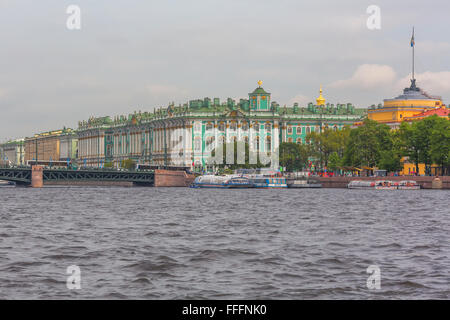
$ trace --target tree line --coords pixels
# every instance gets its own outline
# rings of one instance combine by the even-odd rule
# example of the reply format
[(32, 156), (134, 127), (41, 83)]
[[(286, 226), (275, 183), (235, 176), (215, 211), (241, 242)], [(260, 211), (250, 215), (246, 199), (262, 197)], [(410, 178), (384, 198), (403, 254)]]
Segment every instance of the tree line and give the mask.
[(450, 175), (450, 120), (435, 115), (418, 121), (402, 123), (399, 129), (392, 130), (389, 126), (366, 118), (362, 125), (355, 128), (345, 127), (341, 130), (325, 128), (320, 132), (312, 132), (306, 136), (306, 144), (300, 144), (285, 142), (280, 145), (280, 165), (290, 172), (303, 170), (313, 164), (316, 170), (336, 171), (344, 166), (359, 167), (366, 166), (371, 168), (375, 167), (392, 172), (400, 171), (402, 167), (402, 159), (407, 156), (409, 161), (415, 164), (416, 172), (419, 172), (419, 163), (425, 164), (426, 172), (430, 173), (431, 165), (435, 164), (441, 168), (443, 174)]

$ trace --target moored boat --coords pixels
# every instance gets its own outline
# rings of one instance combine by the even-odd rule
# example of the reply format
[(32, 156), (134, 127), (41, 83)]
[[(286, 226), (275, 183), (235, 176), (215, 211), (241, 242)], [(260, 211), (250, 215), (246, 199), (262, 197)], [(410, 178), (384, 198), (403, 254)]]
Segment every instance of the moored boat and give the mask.
[(11, 181), (6, 181), (0, 180), (0, 187), (15, 187), (16, 185), (16, 183)]
[(255, 176), (249, 178), (255, 188), (287, 188), (286, 178), (282, 177), (273, 177), (259, 176)]
[(241, 176), (224, 176), (208, 175), (204, 175), (196, 178), (190, 187), (195, 188), (250, 188), (254, 186), (249, 179), (245, 177)]
[(393, 190), (397, 189), (397, 185), (393, 181), (385, 180), (367, 181), (357, 180), (353, 180), (346, 186), (350, 189), (366, 189), (387, 190)]
[(405, 181), (400, 181), (398, 184), (398, 189), (401, 190), (417, 190), (421, 188), (420, 183), (419, 185), (416, 181), (410, 180), (403, 180)]
[(289, 179), (287, 180), (287, 184), (289, 188), (322, 188), (322, 184), (321, 184), (320, 180), (319, 180), (315, 178), (304, 178), (302, 179)]

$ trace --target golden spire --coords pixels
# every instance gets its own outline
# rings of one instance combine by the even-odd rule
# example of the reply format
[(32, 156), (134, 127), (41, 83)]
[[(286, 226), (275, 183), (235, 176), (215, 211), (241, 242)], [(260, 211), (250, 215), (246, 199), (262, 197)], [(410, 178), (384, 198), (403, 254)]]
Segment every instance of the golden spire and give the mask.
[(261, 87), (263, 83), (262, 80), (259, 80), (257, 83), (259, 87)]
[(325, 99), (322, 95), (322, 84), (320, 87), (320, 94), (318, 98), (316, 99), (317, 105), (317, 106), (321, 106), (325, 105), (326, 100)]

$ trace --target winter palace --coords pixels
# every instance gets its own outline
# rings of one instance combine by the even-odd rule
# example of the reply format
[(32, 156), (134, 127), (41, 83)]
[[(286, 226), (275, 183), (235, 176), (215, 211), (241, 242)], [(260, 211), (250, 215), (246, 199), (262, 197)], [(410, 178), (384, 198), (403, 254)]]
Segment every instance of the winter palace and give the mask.
[(271, 100), (271, 94), (262, 88), (262, 82), (259, 80), (257, 88), (248, 94), (248, 99), (242, 99), (238, 102), (230, 98), (222, 103), (219, 98), (198, 100), (193, 100), (178, 106), (172, 103), (168, 107), (156, 109), (152, 112), (138, 112), (125, 116), (91, 118), (86, 121), (80, 121), (78, 129), (78, 164), (89, 166), (102, 166), (108, 162), (117, 167), (123, 159), (132, 159), (138, 163), (159, 166), (205, 167), (212, 151), (218, 144), (239, 141), (247, 142), (251, 151), (263, 152), (269, 155), (277, 150), (281, 142), (305, 143), (305, 138), (308, 133), (328, 127), (337, 130), (346, 125), (352, 125), (366, 116), (366, 109), (357, 109), (351, 103), (334, 105), (327, 103), (322, 95), (322, 88), (315, 104), (309, 103), (307, 107), (300, 107), (296, 102), (292, 107), (282, 106)]

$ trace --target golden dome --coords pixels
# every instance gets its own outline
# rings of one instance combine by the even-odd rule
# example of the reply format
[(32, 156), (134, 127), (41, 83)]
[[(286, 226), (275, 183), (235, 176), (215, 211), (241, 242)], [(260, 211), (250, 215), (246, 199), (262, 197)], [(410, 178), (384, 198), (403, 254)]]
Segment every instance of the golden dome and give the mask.
[(325, 99), (322, 95), (322, 84), (320, 87), (320, 94), (318, 98), (316, 99), (317, 105), (317, 106), (321, 106), (325, 105), (326, 100)]

